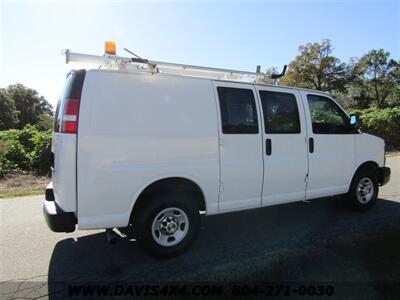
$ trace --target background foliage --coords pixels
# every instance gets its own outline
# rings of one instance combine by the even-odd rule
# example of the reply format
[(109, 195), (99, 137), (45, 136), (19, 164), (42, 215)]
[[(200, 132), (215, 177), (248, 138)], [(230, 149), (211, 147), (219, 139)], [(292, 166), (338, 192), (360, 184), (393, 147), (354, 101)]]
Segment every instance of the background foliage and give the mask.
[(400, 62), (390, 58), (390, 53), (382, 49), (372, 50), (365, 54), (360, 58), (353, 57), (346, 63), (342, 62), (333, 55), (334, 48), (330, 40), (326, 39), (319, 43), (309, 43), (299, 47), (299, 53), (294, 60), (290, 62), (287, 74), (280, 80), (280, 84), (313, 89), (323, 90), (331, 93), (341, 104), (347, 108), (363, 109), (371, 107), (385, 108), (386, 107), (399, 107), (400, 103)]
[(350, 113), (356, 113), (360, 115), (360, 129), (364, 132), (376, 135), (384, 139), (386, 143), (387, 150), (391, 150), (400, 149), (400, 107), (379, 109), (379, 108), (372, 107), (364, 110), (356, 109), (350, 110)]
[(39, 124), (43, 130), (51, 128), (49, 127), (45, 128), (43, 121), (44, 119), (51, 120), (53, 112), (51, 104), (42, 96), (40, 96), (36, 90), (28, 88), (20, 84), (13, 84), (4, 89), (0, 89), (0, 130), (5, 130), (14, 128), (21, 129), (25, 127), (28, 124), (34, 125)]
[(0, 177), (4, 177), (6, 174), (13, 173), (33, 173), (37, 175), (48, 175), (50, 170), (50, 163), (51, 143), (52, 135), (51, 130), (43, 131), (39, 131), (37, 127), (32, 125), (26, 125), (22, 130), (12, 129), (5, 131), (0, 131)]

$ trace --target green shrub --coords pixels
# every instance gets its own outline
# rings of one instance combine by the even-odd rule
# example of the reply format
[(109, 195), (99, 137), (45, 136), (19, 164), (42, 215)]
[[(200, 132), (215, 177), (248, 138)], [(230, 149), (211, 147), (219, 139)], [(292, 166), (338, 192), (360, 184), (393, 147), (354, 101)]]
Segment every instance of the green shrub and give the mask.
[(400, 110), (399, 106), (394, 108), (370, 108), (362, 110), (352, 110), (351, 113), (358, 113), (360, 116), (360, 129), (364, 132), (373, 134), (378, 136), (384, 139), (386, 143), (387, 149), (391, 150), (396, 149), (400, 149)]
[(30, 162), (25, 149), (21, 143), (17, 140), (7, 140), (4, 144), (4, 150), (3, 159), (5, 163), (5, 165), (12, 166), (17, 170), (22, 170), (20, 171), (26, 170), (27, 172), (30, 168)]
[(40, 131), (34, 126), (28, 125), (21, 130), (12, 129), (10, 130), (0, 132), (0, 177), (4, 177), (7, 173), (27, 173), (32, 172), (38, 175), (47, 175), (50, 170), (51, 136), (51, 130), (45, 131)]
[(38, 131), (32, 138), (34, 146), (33, 150), (29, 153), (29, 157), (32, 169), (34, 170), (37, 175), (46, 175), (49, 173), (51, 166), (50, 160), (51, 152), (51, 147), (52, 137), (51, 130), (42, 132)]
[[(24, 173), (23, 169), (27, 165), (27, 161), (25, 157), (25, 152), (21, 145), (18, 141), (1, 141), (0, 145), (1, 149), (0, 164), (0, 178), (10, 173)], [(19, 164), (14, 161), (20, 161), (20, 164)], [(23, 168), (21, 168), (22, 164)]]
[(54, 120), (53, 117), (47, 114), (42, 114), (38, 116), (37, 124), (35, 126), (41, 131), (46, 131), (53, 128), (53, 124)]

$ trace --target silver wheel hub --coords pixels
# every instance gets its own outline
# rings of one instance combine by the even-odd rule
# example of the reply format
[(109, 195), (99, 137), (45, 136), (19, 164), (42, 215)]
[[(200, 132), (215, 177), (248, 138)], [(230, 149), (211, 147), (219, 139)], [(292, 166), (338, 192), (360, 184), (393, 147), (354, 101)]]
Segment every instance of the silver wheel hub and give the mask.
[(372, 198), (374, 193), (374, 187), (373, 183), (371, 179), (366, 177), (366, 178), (361, 179), (357, 187), (357, 199), (360, 203), (365, 204), (369, 202)]
[(165, 234), (171, 235), (172, 234), (178, 229), (178, 223), (175, 217), (164, 217), (161, 221), (160, 226), (160, 230)]
[(159, 245), (167, 247), (173, 246), (177, 244), (183, 240), (186, 236), (189, 228), (189, 220), (185, 212), (178, 208), (171, 207), (163, 210), (157, 214), (153, 221), (152, 226), (152, 234), (153, 238)]

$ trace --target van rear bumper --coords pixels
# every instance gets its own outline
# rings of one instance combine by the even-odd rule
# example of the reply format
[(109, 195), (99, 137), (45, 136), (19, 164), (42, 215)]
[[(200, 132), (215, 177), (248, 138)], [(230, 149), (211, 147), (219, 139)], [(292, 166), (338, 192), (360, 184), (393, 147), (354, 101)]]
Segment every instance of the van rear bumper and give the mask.
[(46, 189), (46, 194), (45, 192), (46, 197), (43, 206), (43, 213), (47, 224), (50, 229), (55, 232), (71, 232), (75, 231), (75, 229), (77, 222), (75, 214), (72, 212), (64, 212), (57, 204), (54, 200), (54, 194), (51, 182)]
[(390, 178), (391, 170), (389, 167), (380, 167), (379, 170), (379, 184), (382, 186), (389, 182)]

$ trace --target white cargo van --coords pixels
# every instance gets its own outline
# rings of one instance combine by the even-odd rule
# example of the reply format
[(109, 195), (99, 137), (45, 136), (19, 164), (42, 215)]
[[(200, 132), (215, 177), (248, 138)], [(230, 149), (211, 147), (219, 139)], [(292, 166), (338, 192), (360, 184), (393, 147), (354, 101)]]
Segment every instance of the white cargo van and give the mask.
[(50, 229), (57, 232), (71, 232), (77, 229), (98, 229), (125, 228), (125, 232), (131, 231), (149, 252), (161, 256), (171, 256), (185, 249), (194, 239), (198, 232), (201, 212), (209, 215), (344, 194), (356, 209), (367, 210), (376, 202), (379, 186), (389, 181), (390, 169), (385, 166), (385, 145), (382, 139), (359, 131), (356, 126), (358, 116), (350, 116), (325, 92), (273, 85), (247, 83), (240, 79), (261, 74), (173, 64), (126, 58), (108, 54), (101, 56), (78, 54), (66, 51), (67, 61), (88, 61), (102, 64), (101, 68), (73, 71), (68, 74), (65, 86), (56, 109), (52, 149), (52, 183), (48, 186), (44, 203), (44, 215)]

